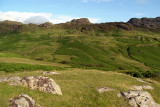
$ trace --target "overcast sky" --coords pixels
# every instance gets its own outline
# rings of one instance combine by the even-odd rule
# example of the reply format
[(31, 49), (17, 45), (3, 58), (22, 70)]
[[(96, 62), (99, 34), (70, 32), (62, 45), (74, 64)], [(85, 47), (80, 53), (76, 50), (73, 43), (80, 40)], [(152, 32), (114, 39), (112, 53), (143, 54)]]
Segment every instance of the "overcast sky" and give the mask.
[(44, 22), (49, 21), (53, 23), (62, 23), (74, 19), (81, 18), (85, 18), (83, 17), (89, 18), (92, 23), (111, 22), (115, 22), (123, 21), (125, 22), (134, 17), (140, 18), (145, 17), (156, 17), (160, 16), (160, 0), (0, 0), (0, 21), (7, 20), (17, 21), (25, 23), (34, 23), (39, 24)]

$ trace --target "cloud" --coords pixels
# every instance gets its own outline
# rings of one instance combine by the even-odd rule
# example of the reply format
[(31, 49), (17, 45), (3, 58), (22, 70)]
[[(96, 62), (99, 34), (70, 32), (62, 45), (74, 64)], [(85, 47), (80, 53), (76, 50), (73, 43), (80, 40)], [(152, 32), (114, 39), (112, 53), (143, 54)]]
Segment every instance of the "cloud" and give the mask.
[(135, 1), (139, 4), (146, 4), (147, 2), (147, 0), (137, 0)]
[(91, 1), (92, 2), (109, 2), (113, 0), (81, 0), (86, 3)]
[(34, 16), (30, 17), (22, 22), (25, 24), (30, 24), (28, 23), (38, 24), (38, 25), (42, 23), (48, 22), (50, 21), (43, 16)]
[[(50, 13), (41, 13), (25, 12), (18, 12), (14, 11), (2, 12), (0, 10), (0, 21), (8, 20), (21, 22), (26, 24), (30, 23), (39, 24), (46, 22), (48, 22), (48, 21), (54, 24), (60, 23), (64, 23), (68, 21), (71, 21), (73, 19), (78, 19), (81, 17), (75, 17), (63, 15), (56, 15), (54, 16)], [(88, 18), (92, 23), (96, 23), (99, 22), (100, 19), (98, 18)]]

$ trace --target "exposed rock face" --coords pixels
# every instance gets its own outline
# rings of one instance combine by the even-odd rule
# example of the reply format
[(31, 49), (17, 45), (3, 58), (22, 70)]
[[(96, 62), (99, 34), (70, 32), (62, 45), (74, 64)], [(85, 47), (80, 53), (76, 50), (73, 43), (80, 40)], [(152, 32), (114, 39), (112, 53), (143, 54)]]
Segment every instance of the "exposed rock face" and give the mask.
[(136, 18), (132, 18), (127, 22), (130, 23), (137, 26), (142, 26), (152, 29), (160, 28), (160, 17), (156, 17), (158, 18), (142, 18), (140, 19)]
[(103, 93), (108, 91), (112, 91), (116, 90), (109, 87), (102, 87), (97, 90), (99, 93)]
[(53, 24), (49, 22), (48, 22), (41, 24), (38, 26), (48, 28), (52, 26), (53, 26)]
[(13, 107), (43, 107), (41, 106), (35, 102), (35, 100), (29, 96), (25, 94), (21, 94), (21, 95), (18, 96), (20, 97), (14, 98), (11, 100), (10, 101), (10, 106)]
[(54, 72), (46, 71), (41, 74), (46, 75), (57, 75), (61, 73)]
[(126, 92), (121, 92), (116, 96), (120, 97), (123, 96), (124, 98), (128, 100), (129, 104), (133, 107), (160, 107), (160, 105), (155, 103), (155, 102), (152, 97), (148, 92), (144, 91), (130, 91)]
[(139, 90), (150, 89), (150, 90), (154, 89), (154, 88), (148, 85), (136, 86), (137, 85), (133, 86), (129, 89), (135, 90)]
[(84, 18), (80, 18), (82, 19), (75, 19), (71, 20), (71, 23), (77, 24), (81, 24), (79, 25), (84, 24), (90, 24), (92, 23), (88, 20), (90, 19)]
[(56, 84), (56, 83), (52, 78), (39, 76), (32, 76), (28, 77), (22, 77), (24, 78), (16, 77), (8, 77), (0, 78), (0, 82), (10, 82), (7, 84), (12, 85), (20, 85), (26, 87), (27, 87), (34, 90), (35, 89), (37, 89), (43, 92), (49, 93), (62, 95), (61, 89), (60, 89), (59, 85)]

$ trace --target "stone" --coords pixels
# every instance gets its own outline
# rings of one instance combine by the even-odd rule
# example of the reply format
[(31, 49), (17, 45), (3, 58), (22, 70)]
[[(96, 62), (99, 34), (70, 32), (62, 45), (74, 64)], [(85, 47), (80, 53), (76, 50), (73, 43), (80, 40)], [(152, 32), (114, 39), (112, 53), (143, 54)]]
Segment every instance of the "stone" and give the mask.
[(48, 71), (46, 71), (41, 74), (46, 75), (56, 75), (60, 74), (60, 73)]
[(103, 93), (108, 91), (112, 91), (116, 90), (109, 87), (102, 87), (97, 90), (99, 93)]
[(148, 85), (144, 85), (140, 86), (135, 85), (129, 88), (132, 90), (142, 90), (146, 89), (153, 90), (154, 88)]
[(10, 100), (10, 106), (13, 107), (42, 107), (42, 106), (36, 103), (35, 100), (28, 95), (24, 94), (22, 94), (17, 97)]
[(121, 92), (117, 94), (117, 96), (122, 97), (122, 96), (126, 99), (127, 99), (129, 104), (133, 107), (160, 107), (159, 104), (155, 103), (154, 99), (152, 97), (148, 92), (144, 91), (137, 90), (135, 91)]
[(23, 78), (17, 77), (8, 77), (0, 78), (0, 81), (4, 82), (8, 82), (9, 85), (15, 86), (19, 85), (22, 86), (27, 87), (33, 90), (38, 89), (38, 90), (43, 92), (55, 94), (62, 95), (61, 89), (60, 88), (58, 84), (56, 84), (56, 83), (52, 78), (40, 76), (31, 76), (29, 77), (21, 77)]

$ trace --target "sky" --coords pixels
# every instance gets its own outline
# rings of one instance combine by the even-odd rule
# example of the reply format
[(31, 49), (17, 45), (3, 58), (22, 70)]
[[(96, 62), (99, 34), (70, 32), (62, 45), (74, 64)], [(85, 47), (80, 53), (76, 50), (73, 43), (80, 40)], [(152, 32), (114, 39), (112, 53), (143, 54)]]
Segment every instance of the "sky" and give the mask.
[(93, 23), (117, 22), (122, 22), (120, 21), (126, 22), (131, 18), (138, 18), (147, 17), (151, 18), (158, 17), (160, 16), (160, 0), (0, 0), (0, 21), (9, 20), (14, 21), (18, 21), (26, 24), (31, 23), (40, 24), (46, 22), (50, 22), (54, 24), (59, 23), (64, 23), (73, 19), (83, 18), (87, 18)]

